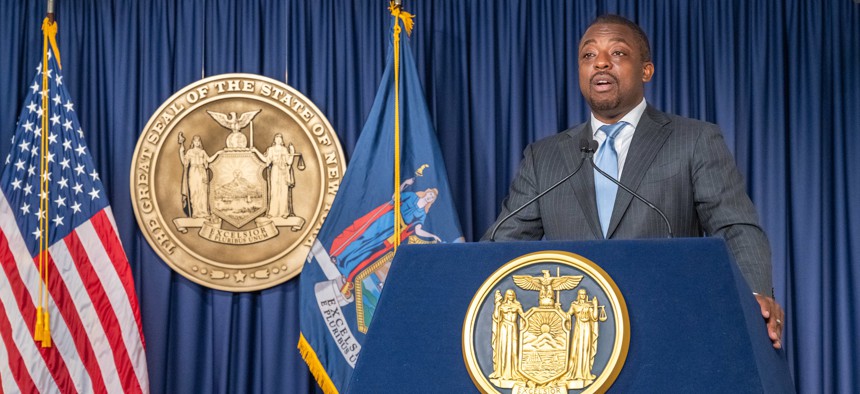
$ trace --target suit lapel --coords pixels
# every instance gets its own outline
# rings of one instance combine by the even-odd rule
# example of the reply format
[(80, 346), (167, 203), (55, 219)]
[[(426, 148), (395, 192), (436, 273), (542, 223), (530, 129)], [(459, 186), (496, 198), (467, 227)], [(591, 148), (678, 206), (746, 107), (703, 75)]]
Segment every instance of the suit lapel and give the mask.
[[(602, 239), (603, 235), (601, 230), (597, 213), (593, 173), (590, 163), (583, 163), (582, 167), (576, 175), (568, 183), (572, 188), (586, 220), (596, 239)], [(593, 139), (590, 123), (589, 121), (566, 132), (570, 138), (565, 139), (562, 143), (561, 148), (568, 173), (574, 171), (582, 158), (579, 143), (582, 138), (589, 140)]]
[[(665, 126), (670, 122), (668, 118), (661, 112), (648, 105), (636, 128), (622, 172), (621, 182), (633, 190), (637, 190), (642, 179), (671, 132), (670, 128)], [(607, 239), (614, 233), (634, 197), (619, 188), (607, 233)]]

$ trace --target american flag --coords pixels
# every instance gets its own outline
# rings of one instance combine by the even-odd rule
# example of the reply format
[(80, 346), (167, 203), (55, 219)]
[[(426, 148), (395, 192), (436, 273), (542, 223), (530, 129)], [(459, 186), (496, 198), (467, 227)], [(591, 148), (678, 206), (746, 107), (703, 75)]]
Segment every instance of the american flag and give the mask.
[[(130, 268), (119, 238), (104, 187), (86, 145), (76, 113), (55, 56), (50, 51), (47, 72), (48, 90), (42, 90), (42, 65), (38, 67), (24, 103), (12, 141), (11, 150), (5, 161), (0, 186), (0, 309), (0, 392), (97, 392), (149, 392), (149, 385), (139, 309)], [(39, 269), (40, 217), (46, 217), (40, 208), (40, 158), (42, 143), (42, 116), (48, 117), (48, 170), (45, 176), (49, 182), (48, 197), (48, 308), (52, 347), (43, 347), (34, 338), (40, 279)], [(42, 95), (48, 95), (49, 111), (43, 114)]]

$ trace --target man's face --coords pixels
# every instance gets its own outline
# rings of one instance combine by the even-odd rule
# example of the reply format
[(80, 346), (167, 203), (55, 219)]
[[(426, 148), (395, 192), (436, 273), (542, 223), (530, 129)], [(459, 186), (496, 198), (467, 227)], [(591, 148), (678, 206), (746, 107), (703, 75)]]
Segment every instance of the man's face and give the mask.
[(607, 123), (615, 123), (634, 107), (640, 103), (644, 96), (644, 83), (649, 81), (653, 75), (653, 63), (642, 61), (642, 52), (634, 32), (626, 26), (615, 24), (595, 24), (589, 28), (581, 39), (578, 59), (580, 89), (595, 116), (600, 120)]

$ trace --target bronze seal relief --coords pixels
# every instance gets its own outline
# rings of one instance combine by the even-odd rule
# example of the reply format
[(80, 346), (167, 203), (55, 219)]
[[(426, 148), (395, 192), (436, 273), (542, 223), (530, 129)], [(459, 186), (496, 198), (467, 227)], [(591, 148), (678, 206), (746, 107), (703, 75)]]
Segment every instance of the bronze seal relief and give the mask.
[(149, 244), (172, 269), (198, 284), (225, 291), (254, 291), (280, 284), (298, 274), (338, 190), (346, 165), (341, 145), (329, 122), (314, 104), (290, 86), (275, 80), (253, 74), (223, 74), (192, 83), (170, 97), (152, 116), (140, 136), (131, 165), (131, 195), (137, 221)]

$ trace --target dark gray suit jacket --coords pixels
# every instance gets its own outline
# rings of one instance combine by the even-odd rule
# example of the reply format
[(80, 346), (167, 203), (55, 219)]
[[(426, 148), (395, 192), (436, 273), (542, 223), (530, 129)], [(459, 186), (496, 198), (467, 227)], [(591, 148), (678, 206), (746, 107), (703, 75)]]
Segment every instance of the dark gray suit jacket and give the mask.
[[(638, 124), (627, 155), (620, 181), (662, 209), (670, 221), (676, 237), (696, 237), (708, 234), (724, 238), (745, 278), (755, 292), (770, 295), (772, 290), (771, 253), (767, 238), (759, 224), (755, 208), (746, 193), (743, 180), (717, 126), (709, 123), (660, 112), (649, 105)], [(591, 240), (604, 238), (600, 228), (596, 205), (593, 169), (587, 161), (576, 175), (501, 225), (495, 240)], [(575, 170), (583, 156), (579, 148), (581, 138), (592, 139), (590, 121), (536, 142), (528, 146), (497, 221)], [(659, 214), (619, 188), (606, 238), (613, 239), (652, 238), (666, 238), (666, 227)], [(483, 238), (488, 239), (494, 224)]]

